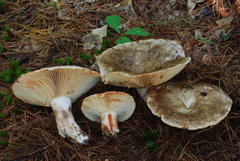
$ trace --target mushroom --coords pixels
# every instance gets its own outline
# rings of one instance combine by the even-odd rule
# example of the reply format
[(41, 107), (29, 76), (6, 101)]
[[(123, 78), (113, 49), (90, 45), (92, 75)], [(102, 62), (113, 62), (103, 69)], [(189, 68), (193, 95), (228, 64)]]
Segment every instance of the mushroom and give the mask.
[(82, 67), (74, 66), (58, 66), (56, 67), (44, 68), (39, 70), (27, 73), (20, 76), (15, 82), (12, 87), (13, 92), (15, 96), (25, 102), (35, 105), (50, 107), (52, 107), (54, 113), (57, 126), (60, 135), (64, 138), (68, 138), (70, 141), (75, 142), (82, 144), (86, 144), (89, 138), (80, 128), (75, 121), (72, 112), (72, 108), (71, 104), (77, 100), (81, 95), (85, 93), (97, 83), (100, 79), (100, 73)]
[(162, 121), (167, 124), (174, 127), (187, 129), (190, 130), (195, 130), (205, 128), (214, 125), (218, 123), (226, 117), (230, 110), (232, 105), (232, 101), (228, 95), (224, 93), (224, 91), (218, 87), (207, 83), (199, 83), (193, 84), (191, 88), (183, 87), (185, 88), (180, 87), (176, 84), (172, 83), (164, 84), (158, 86), (149, 88), (147, 92), (147, 104), (153, 114), (161, 118)]
[(116, 45), (116, 46), (105, 51), (99, 56), (98, 60), (98, 64), (101, 74), (102, 80), (105, 84), (109, 84), (119, 86), (128, 87), (145, 88), (158, 85), (167, 81), (173, 77), (177, 74), (189, 63), (191, 59), (190, 57), (186, 57), (181, 46), (174, 41), (167, 40), (161, 39), (151, 39), (147, 40), (143, 40), (135, 42), (131, 42), (123, 44)]
[(105, 137), (110, 138), (115, 138), (119, 132), (118, 123), (118, 121), (122, 122), (128, 119), (133, 113), (135, 109), (135, 102), (132, 96), (123, 92), (109, 91), (104, 93), (91, 95), (92, 96), (87, 97), (83, 100), (81, 109), (83, 113), (86, 117), (92, 121), (100, 122), (101, 124), (102, 133)]

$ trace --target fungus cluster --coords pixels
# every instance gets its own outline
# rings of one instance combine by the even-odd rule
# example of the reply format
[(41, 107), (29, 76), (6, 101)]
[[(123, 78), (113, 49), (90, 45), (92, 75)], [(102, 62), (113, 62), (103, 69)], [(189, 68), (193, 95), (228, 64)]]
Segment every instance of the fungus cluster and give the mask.
[[(46, 68), (24, 74), (19, 77), (13, 85), (12, 89), (15, 96), (25, 102), (35, 105), (52, 107), (59, 133), (63, 137), (80, 144), (86, 144), (89, 138), (76, 123), (72, 113), (72, 103), (85, 93), (89, 91), (94, 85), (102, 79), (102, 83), (131, 88), (132, 87), (141, 90), (147, 91), (146, 103), (154, 115), (161, 117), (162, 121), (169, 125), (180, 128), (185, 128), (191, 130), (202, 128), (216, 124), (222, 120), (228, 113), (232, 104), (232, 100), (218, 87), (207, 84), (201, 84), (193, 85), (192, 88), (179, 88), (171, 84), (165, 85), (165, 83), (177, 74), (190, 62), (191, 58), (186, 57), (181, 46), (173, 41), (161, 39), (151, 39), (117, 45), (103, 52), (98, 58), (97, 63), (99, 67), (100, 73), (86, 68), (75, 66), (62, 66)], [(115, 138), (119, 132), (118, 121), (124, 121), (130, 117), (133, 113), (136, 105), (133, 97), (126, 93), (113, 91), (108, 91), (104, 93), (98, 93), (85, 98), (82, 102), (81, 109), (83, 113), (88, 119), (101, 123), (102, 134), (106, 137), (111, 137)], [(214, 101), (214, 106), (210, 105)]]

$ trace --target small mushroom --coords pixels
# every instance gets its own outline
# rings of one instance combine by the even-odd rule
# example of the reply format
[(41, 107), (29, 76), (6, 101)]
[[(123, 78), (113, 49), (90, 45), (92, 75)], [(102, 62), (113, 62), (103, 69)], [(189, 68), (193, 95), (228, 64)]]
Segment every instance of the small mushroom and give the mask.
[(116, 46), (105, 51), (99, 56), (98, 60), (98, 64), (103, 82), (107, 84), (126, 87), (147, 88), (147, 87), (156, 86), (167, 81), (173, 77), (177, 74), (189, 63), (191, 59), (190, 57), (186, 57), (181, 46), (173, 41), (161, 39), (150, 39), (148, 40), (143, 40), (135, 42), (131, 42), (123, 44), (116, 45)]
[(159, 86), (149, 88), (147, 94), (147, 104), (153, 114), (161, 118), (163, 122), (173, 127), (182, 128), (190, 130), (195, 130), (205, 128), (214, 125), (218, 123), (226, 117), (230, 110), (232, 105), (232, 101), (228, 95), (223, 92), (223, 90), (216, 86), (206, 83), (201, 83), (193, 84), (191, 88), (180, 88), (177, 84), (169, 83), (167, 84), (163, 84)]
[(71, 104), (78, 99), (81, 95), (85, 93), (97, 83), (100, 79), (100, 73), (85, 68), (74, 66), (58, 66), (56, 67), (44, 68), (39, 70), (27, 73), (20, 76), (15, 82), (12, 87), (13, 92), (15, 96), (25, 102), (35, 105), (50, 107), (52, 107), (54, 113), (57, 126), (60, 135), (65, 138), (68, 138), (70, 141), (75, 142), (82, 144), (86, 144), (89, 138), (80, 128), (76, 123), (72, 113), (72, 108)]
[(135, 102), (132, 96), (123, 92), (121, 92), (110, 91), (104, 93), (91, 95), (83, 100), (81, 109), (83, 113), (86, 117), (92, 121), (100, 122), (101, 124), (102, 133), (105, 137), (110, 138), (115, 138), (119, 132), (118, 123), (118, 121), (122, 122), (128, 119), (133, 113), (135, 109)]

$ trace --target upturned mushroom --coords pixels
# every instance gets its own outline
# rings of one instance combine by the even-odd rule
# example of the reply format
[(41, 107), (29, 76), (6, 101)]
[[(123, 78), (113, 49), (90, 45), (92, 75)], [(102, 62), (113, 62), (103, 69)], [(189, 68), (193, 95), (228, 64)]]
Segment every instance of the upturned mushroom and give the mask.
[(181, 46), (174, 41), (161, 39), (151, 39), (147, 40), (143, 40), (135, 42), (131, 42), (117, 45), (103, 52), (99, 57), (97, 62), (101, 73), (102, 80), (105, 84), (109, 84), (119, 86), (128, 87), (145, 88), (158, 85), (167, 81), (173, 77), (177, 74), (190, 62), (191, 58), (185, 56), (184, 52)]
[(147, 96), (147, 104), (150, 109), (154, 115), (160, 117), (163, 122), (171, 126), (191, 130), (195, 130), (205, 128), (217, 124), (226, 117), (230, 110), (232, 105), (232, 100), (223, 90), (216, 86), (206, 83), (201, 83), (193, 84), (190, 89), (186, 87), (182, 88), (177, 86), (179, 85), (172, 83), (167, 83), (156, 87), (152, 87), (148, 89)]
[(115, 138), (119, 132), (118, 123), (118, 121), (122, 122), (128, 119), (133, 113), (135, 109), (135, 102), (133, 98), (133, 97), (126, 93), (122, 92), (109, 91), (104, 93), (91, 95), (92, 96), (87, 97), (83, 100), (81, 109), (83, 113), (86, 117), (92, 121), (100, 122), (101, 124), (102, 133), (105, 137), (110, 138)]
[(68, 138), (72, 142), (76, 142), (82, 144), (86, 144), (89, 138), (80, 128), (75, 121), (72, 112), (72, 103), (76, 101), (81, 95), (85, 93), (97, 83), (100, 79), (100, 73), (85, 68), (74, 66), (58, 66), (56, 67), (44, 68), (39, 70), (27, 73), (20, 76), (15, 82), (12, 87), (13, 92), (16, 97), (27, 103), (41, 106), (52, 107), (54, 113), (57, 126), (60, 135), (64, 138)]

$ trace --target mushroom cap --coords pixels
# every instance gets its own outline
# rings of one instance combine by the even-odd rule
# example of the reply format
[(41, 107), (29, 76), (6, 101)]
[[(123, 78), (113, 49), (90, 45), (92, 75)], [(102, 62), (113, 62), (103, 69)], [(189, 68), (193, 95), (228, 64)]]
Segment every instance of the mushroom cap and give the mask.
[(135, 42), (131, 42), (123, 44), (116, 45), (116, 46), (105, 51), (99, 56), (98, 61), (99, 66), (102, 79), (105, 84), (110, 84), (118, 86), (129, 87), (143, 88), (151, 86), (155, 86), (167, 81), (177, 74), (190, 62), (191, 58), (185, 56), (184, 52), (181, 46), (174, 41), (167, 40), (161, 39), (150, 39), (148, 40), (143, 40)]
[(161, 118), (163, 122), (171, 126), (191, 130), (195, 130), (205, 128), (214, 125), (218, 123), (226, 117), (230, 110), (232, 105), (232, 101), (229, 96), (224, 93), (223, 90), (216, 86), (206, 83), (197, 83), (192, 85), (192, 88), (180, 88), (175, 84), (169, 83), (166, 85), (164, 84), (156, 87), (152, 87), (148, 89), (147, 96), (147, 104), (153, 114)]
[(136, 105), (134, 100), (133, 97), (128, 94), (123, 92), (109, 91), (104, 93), (91, 95), (92, 96), (87, 97), (83, 100), (81, 109), (83, 113), (86, 117), (92, 121), (101, 122), (101, 114), (108, 111), (115, 111), (117, 114), (118, 121), (122, 122), (123, 121), (127, 120), (133, 113)]
[(23, 101), (31, 104), (50, 107), (50, 103), (52, 99), (57, 97), (62, 96), (70, 97), (72, 102), (76, 101), (81, 95), (85, 93), (97, 83), (100, 79), (100, 73), (91, 70), (86, 68), (75, 66), (57, 66), (55, 67), (45, 68), (24, 74), (21, 75), (14, 83), (12, 87), (13, 92), (15, 96)]

